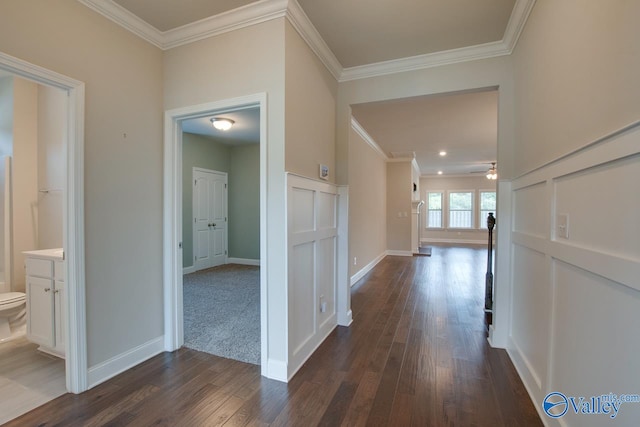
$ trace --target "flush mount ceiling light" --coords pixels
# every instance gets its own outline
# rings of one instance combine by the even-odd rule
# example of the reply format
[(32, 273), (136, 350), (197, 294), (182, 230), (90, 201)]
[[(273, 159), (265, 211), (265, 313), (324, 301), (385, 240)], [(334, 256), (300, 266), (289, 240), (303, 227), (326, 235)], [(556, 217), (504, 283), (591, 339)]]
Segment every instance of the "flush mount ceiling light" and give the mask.
[(441, 170), (437, 172), (438, 175), (442, 175), (443, 174), (443, 170), (442, 172)]
[(443, 157), (447, 155), (447, 152), (443, 150), (439, 152), (439, 155)]
[(217, 118), (211, 118), (210, 120), (213, 126), (217, 129), (222, 131), (226, 131), (230, 129), (233, 125), (235, 123), (233, 120), (225, 118), (219, 118), (215, 117)]
[(496, 164), (497, 163), (493, 162), (491, 163), (492, 167), (487, 171), (486, 178), (490, 180), (496, 180), (497, 178), (497, 170), (495, 166)]

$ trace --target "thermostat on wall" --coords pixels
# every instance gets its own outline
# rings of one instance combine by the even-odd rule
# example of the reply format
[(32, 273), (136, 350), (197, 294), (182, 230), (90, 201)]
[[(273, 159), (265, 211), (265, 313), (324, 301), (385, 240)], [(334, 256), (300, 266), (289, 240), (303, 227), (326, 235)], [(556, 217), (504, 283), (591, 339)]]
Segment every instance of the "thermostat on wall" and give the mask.
[(320, 164), (319, 167), (319, 177), (324, 180), (328, 180), (329, 170), (328, 166)]

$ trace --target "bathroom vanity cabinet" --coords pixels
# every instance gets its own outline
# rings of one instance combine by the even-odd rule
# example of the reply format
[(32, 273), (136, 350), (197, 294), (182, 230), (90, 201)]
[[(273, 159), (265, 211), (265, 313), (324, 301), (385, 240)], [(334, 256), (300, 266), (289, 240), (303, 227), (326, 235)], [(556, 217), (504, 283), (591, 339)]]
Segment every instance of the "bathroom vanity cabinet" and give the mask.
[(65, 330), (64, 326), (65, 304), (65, 283), (63, 254), (61, 249), (33, 251), (24, 252), (25, 256), (27, 308), (27, 338), (31, 341), (40, 345), (39, 350), (49, 354), (64, 358), (65, 354)]

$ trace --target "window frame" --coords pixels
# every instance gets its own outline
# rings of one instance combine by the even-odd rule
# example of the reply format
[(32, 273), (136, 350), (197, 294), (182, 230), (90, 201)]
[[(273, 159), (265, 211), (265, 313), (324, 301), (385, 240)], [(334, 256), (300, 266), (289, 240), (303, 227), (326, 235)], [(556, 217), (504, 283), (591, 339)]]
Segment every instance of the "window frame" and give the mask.
[[(444, 215), (446, 210), (445, 207), (445, 199), (444, 195), (446, 194), (444, 190), (426, 190), (425, 214), (425, 221), (424, 225), (427, 230), (445, 230), (445, 217)], [(440, 216), (440, 227), (429, 227), (429, 213), (430, 212), (429, 205), (429, 194), (434, 193), (440, 194), (441, 201)]]
[[(458, 190), (447, 190), (447, 219), (447, 229), (460, 231), (461, 230), (472, 230), (476, 229), (476, 213), (476, 189), (462, 189)], [(450, 200), (451, 202), (451, 193), (467, 193), (471, 194), (471, 206), (470, 210), (471, 214), (471, 227), (451, 227), (451, 214), (452, 210)], [(465, 212), (468, 210), (464, 210)]]
[(496, 208), (487, 211), (489, 212), (493, 212), (495, 217), (497, 206), (497, 189), (493, 190), (489, 189), (478, 189), (478, 218), (479, 222), (477, 228), (480, 229), (486, 228), (486, 216), (481, 215), (483, 211), (482, 206), (482, 193), (494, 193), (496, 196)]

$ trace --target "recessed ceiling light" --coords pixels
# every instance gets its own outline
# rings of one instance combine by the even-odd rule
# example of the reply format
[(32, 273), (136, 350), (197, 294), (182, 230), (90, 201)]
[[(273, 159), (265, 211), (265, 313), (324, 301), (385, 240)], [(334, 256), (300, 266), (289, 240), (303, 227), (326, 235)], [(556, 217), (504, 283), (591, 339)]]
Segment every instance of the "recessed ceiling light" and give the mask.
[(439, 152), (439, 155), (443, 157), (447, 155), (447, 152), (443, 150)]
[(442, 175), (443, 173), (443, 171), (438, 171), (437, 173), (438, 175)]

